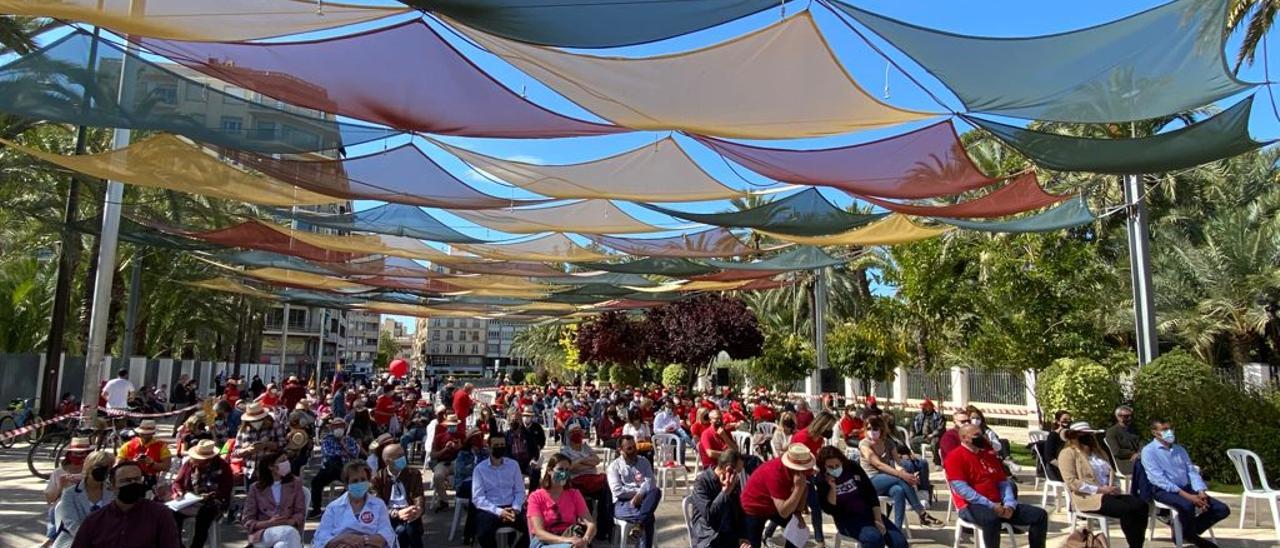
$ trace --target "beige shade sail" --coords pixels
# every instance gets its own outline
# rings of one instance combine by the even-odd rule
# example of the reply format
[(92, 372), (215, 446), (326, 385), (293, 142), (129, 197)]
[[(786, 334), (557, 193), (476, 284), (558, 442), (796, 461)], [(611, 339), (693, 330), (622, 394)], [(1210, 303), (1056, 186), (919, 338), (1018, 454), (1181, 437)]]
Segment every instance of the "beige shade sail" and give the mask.
[(520, 314), (526, 314), (543, 312), (550, 313), (573, 313), (577, 311), (578, 307), (572, 304), (556, 303), (540, 303), (537, 302), (528, 304), (504, 307), (500, 307), (503, 311)]
[(271, 299), (276, 299), (277, 297), (271, 293), (253, 288), (238, 281), (225, 277), (216, 277), (204, 280), (185, 282), (180, 282), (186, 285), (206, 289), (225, 292), (235, 293), (258, 298)]
[(542, 195), (565, 199), (589, 198), (655, 202), (686, 202), (737, 198), (747, 193), (725, 186), (708, 174), (691, 159), (673, 138), (667, 137), (648, 145), (596, 160), (574, 164), (544, 165), (496, 158), (434, 140), (430, 141), (474, 167), (504, 182)]
[(127, 147), (98, 154), (80, 155), (62, 155), (36, 150), (0, 138), (1, 144), (58, 166), (99, 179), (117, 180), (132, 185), (166, 189), (257, 204), (282, 206), (327, 204), (344, 201), (337, 198), (304, 190), (269, 177), (252, 174), (220, 160), (200, 147), (176, 136), (162, 133), (148, 137)]
[(855, 245), (866, 246), (902, 244), (935, 237), (955, 228), (953, 227), (927, 227), (916, 224), (908, 216), (893, 214), (868, 226), (838, 234), (808, 237), (778, 234), (760, 231), (764, 234), (777, 239), (804, 245)]
[(528, 290), (494, 289), (477, 289), (464, 291), (448, 293), (445, 295), (454, 296), (493, 297), (500, 297), (526, 299), (533, 300), (547, 297), (548, 293)]
[(512, 234), (529, 234), (547, 232), (572, 232), (586, 234), (628, 234), (654, 232), (669, 230), (641, 222), (623, 211), (608, 200), (585, 200), (573, 203), (548, 207), (503, 209), (497, 210), (448, 210), (453, 214), (480, 226)]
[(261, 280), (288, 286), (332, 291), (349, 292), (366, 291), (374, 288), (336, 278), (292, 270), (276, 268), (256, 268), (256, 269), (236, 270), (240, 274)]
[(357, 307), (363, 310), (381, 313), (419, 317), (437, 317), (466, 318), (479, 317), (479, 313), (472, 311), (449, 310), (423, 306), (391, 303), (375, 303), (371, 302)]
[(539, 283), (520, 277), (484, 275), (470, 277), (459, 277), (451, 278), (446, 282), (452, 286), (463, 289), (493, 289), (539, 291), (548, 291), (562, 287)]
[(901, 109), (880, 102), (858, 85), (838, 62), (809, 12), (803, 12), (754, 32), (720, 44), (677, 54), (638, 58), (591, 56), (516, 42), (453, 23), (455, 27), (478, 44), (588, 110), (619, 125), (642, 130), (681, 130), (705, 135), (750, 139), (774, 139), (819, 136), (892, 125), (928, 117), (932, 114)]
[(352, 234), (348, 235), (324, 234), (288, 228), (268, 223), (263, 224), (291, 238), (316, 247), (329, 250), (363, 254), (379, 254), (403, 258), (423, 260), (441, 264), (477, 262), (482, 259), (453, 255), (429, 246), (420, 240), (401, 236)]
[(453, 248), (485, 258), (513, 261), (526, 261), (562, 263), (601, 261), (610, 257), (606, 254), (590, 250), (575, 243), (565, 235), (556, 233), (520, 242), (497, 244), (455, 244)]
[(412, 11), (404, 6), (366, 6), (307, 0), (117, 0), (0, 0), (0, 14), (43, 17), (80, 21), (109, 28), (122, 34), (199, 41), (243, 41), (310, 32), (366, 22)]

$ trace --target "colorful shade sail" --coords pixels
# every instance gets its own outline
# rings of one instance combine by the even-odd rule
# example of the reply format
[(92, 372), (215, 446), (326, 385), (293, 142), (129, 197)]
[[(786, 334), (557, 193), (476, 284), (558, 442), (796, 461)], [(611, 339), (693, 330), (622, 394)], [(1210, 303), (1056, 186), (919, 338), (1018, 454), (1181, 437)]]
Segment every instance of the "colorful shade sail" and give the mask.
[(364, 291), (370, 289), (367, 285), (355, 283), (338, 278), (313, 274), (291, 270), (272, 268), (258, 268), (239, 271), (240, 274), (264, 281), (291, 287), (330, 291), (349, 292)]
[(180, 282), (186, 285), (199, 288), (244, 295), (257, 298), (268, 299), (275, 299), (278, 297), (270, 292), (257, 289), (230, 278), (226, 277), (215, 277), (203, 280)]
[(544, 200), (513, 200), (484, 194), (467, 185), (434, 162), (414, 145), (406, 144), (386, 151), (339, 160), (310, 160), (284, 159), (232, 149), (223, 149), (222, 153), (233, 161), (282, 181), (323, 194), (350, 199), (365, 199), (428, 207), (458, 209), (486, 209), (538, 203)]
[(234, 248), (254, 249), (287, 255), (324, 263), (345, 262), (367, 255), (363, 252), (328, 249), (294, 238), (288, 233), (262, 222), (250, 220), (227, 228), (201, 232), (152, 224), (153, 227), (166, 232)]
[(407, 130), (479, 137), (562, 137), (614, 133), (621, 128), (569, 118), (536, 105), (503, 86), (464, 57), (420, 18), (363, 33), (302, 42), (240, 43), (185, 42), (149, 39), (141, 41), (145, 48), (208, 75), (290, 103)]
[(1030, 216), (1003, 221), (972, 221), (944, 218), (934, 218), (933, 220), (964, 229), (990, 232), (1015, 233), (1047, 232), (1089, 223), (1095, 218), (1082, 195), (1050, 209)]
[(609, 263), (595, 262), (581, 264), (581, 267), (618, 273), (642, 275), (660, 275), (679, 278), (710, 274), (717, 271), (717, 269), (685, 258), (663, 257), (649, 257), (626, 262)]
[(1042, 167), (1055, 170), (1118, 174), (1155, 173), (1188, 168), (1241, 154), (1265, 145), (1249, 136), (1249, 122), (1255, 95), (1208, 119), (1168, 132), (1137, 139), (1094, 139), (1055, 134), (1021, 128), (974, 117), (966, 119), (991, 133)]
[(736, 198), (747, 193), (725, 186), (701, 169), (681, 148), (674, 139), (667, 137), (648, 145), (593, 161), (563, 165), (545, 165), (495, 158), (437, 141), (431, 141), (478, 169), (502, 181), (542, 195), (565, 199), (589, 198), (657, 202), (684, 202)]
[(1071, 196), (1046, 193), (1041, 187), (1034, 171), (1028, 171), (1017, 176), (1004, 186), (978, 198), (958, 203), (943, 205), (927, 205), (905, 204), (867, 196), (859, 196), (860, 199), (898, 213), (921, 216), (936, 216), (978, 218), (1000, 217), (1042, 208), (1067, 199)]
[(275, 214), (312, 225), (347, 231), (360, 231), (451, 243), (477, 243), (482, 241), (462, 234), (450, 228), (418, 207), (400, 204), (384, 204), (384, 205), (352, 213), (336, 214), (329, 214), (306, 211), (277, 210)]
[(84, 22), (109, 28), (123, 34), (191, 40), (217, 40), (236, 41), (260, 39), (310, 32), (363, 23), (390, 16), (408, 13), (408, 9), (400, 6), (386, 7), (325, 2), (321, 4), (311, 0), (220, 0), (213, 2), (202, 0), (172, 0), (145, 2), (125, 0), (0, 0), (0, 14), (54, 18)]
[(266, 251), (254, 250), (244, 251), (227, 251), (209, 254), (210, 258), (220, 263), (231, 264), (254, 267), (281, 269), (290, 270), (324, 276), (334, 275), (335, 272), (320, 265), (291, 256)]
[(598, 284), (643, 287), (656, 285), (653, 281), (636, 274), (604, 272), (585, 272), (571, 274), (553, 278), (541, 278), (539, 282), (558, 285), (589, 285)]
[(761, 251), (747, 246), (728, 229), (716, 227), (700, 231), (662, 238), (632, 238), (596, 235), (585, 235), (591, 242), (631, 255), (657, 257), (709, 258), (716, 258), (753, 255)]
[(943, 121), (912, 131), (883, 139), (834, 148), (810, 150), (769, 148), (742, 144), (694, 135), (698, 141), (727, 158), (769, 178), (794, 183), (834, 187), (861, 195), (903, 199), (916, 199), (951, 195), (993, 184), (999, 180), (986, 176), (973, 164), (950, 121)]
[(785, 273), (787, 270), (725, 270), (720, 272), (690, 277), (690, 280), (697, 281), (728, 282), (736, 282), (769, 278)]
[(63, 155), (41, 151), (0, 139), (4, 145), (61, 167), (96, 178), (116, 180), (133, 185), (174, 190), (207, 196), (266, 205), (311, 205), (338, 202), (340, 199), (305, 190), (271, 178), (253, 174), (219, 160), (199, 147), (172, 135), (157, 133), (127, 147), (97, 154), (81, 155)]
[(1019, 38), (965, 36), (928, 29), (867, 12), (837, 0), (833, 4), (913, 58), (955, 92), (969, 110), (1031, 119), (1086, 123), (1108, 123), (1155, 118), (1191, 110), (1247, 89), (1250, 85), (1235, 79), (1224, 60), (1225, 20), (1229, 0), (1176, 0), (1119, 20), (1079, 30), (1050, 35)]
[(456, 244), (455, 249), (486, 258), (511, 261), (525, 261), (565, 263), (600, 261), (606, 259), (608, 255), (590, 250), (575, 243), (563, 234), (556, 233), (519, 242), (496, 244)]
[(560, 0), (407, 0), (408, 4), (446, 16), (488, 33), (527, 43), (574, 48), (600, 48), (639, 44), (678, 36), (722, 24), (780, 4), (777, 0), (607, 0), (588, 2), (564, 2)]
[(462, 289), (444, 280), (413, 277), (379, 276), (357, 277), (352, 279), (363, 285), (396, 290), (410, 291), (416, 293), (433, 295), (458, 291)]
[(287, 228), (275, 225), (263, 224), (268, 228), (279, 233), (287, 238), (309, 244), (322, 249), (351, 253), (374, 254), (429, 261), (441, 264), (450, 264), (480, 261), (479, 259), (457, 255), (452, 255), (428, 245), (421, 240), (406, 237), (377, 234), (350, 234), (346, 235), (332, 234), (324, 234)]
[(477, 275), (479, 276), (450, 278), (447, 283), (461, 289), (491, 289), (514, 290), (545, 291), (550, 291), (557, 288), (554, 286), (532, 281), (528, 279), (519, 277), (503, 276)]
[(764, 231), (803, 236), (825, 235), (844, 232), (882, 218), (884, 214), (868, 214), (852, 213), (839, 208), (828, 201), (815, 189), (811, 188), (760, 206), (740, 211), (706, 214), (677, 211), (650, 204), (641, 204), (646, 207), (673, 217), (723, 227), (750, 228)]
[(450, 211), (455, 215), (480, 226), (512, 234), (529, 234), (547, 232), (573, 232), (583, 234), (623, 234), (657, 232), (665, 230), (642, 222), (629, 215), (608, 200), (584, 200), (564, 205), (546, 207), (474, 211)]
[[(126, 51), (109, 41), (76, 30), (48, 46), (0, 67), (0, 111), (32, 119), (91, 126), (158, 131), (180, 134), (205, 143), (266, 153), (297, 153), (337, 149), (396, 135), (396, 130), (343, 122), (295, 108), (282, 108), (245, 99), (241, 91), (229, 93), (178, 74)], [(121, 63), (125, 64), (125, 98), (115, 101), (121, 84)]]
[(844, 264), (848, 260), (836, 258), (828, 254), (820, 248), (811, 246), (799, 246), (768, 258), (747, 263), (716, 260), (709, 260), (705, 261), (707, 265), (724, 270), (789, 271), (817, 269)]
[(544, 263), (532, 262), (495, 261), (497, 262), (473, 263), (449, 265), (449, 270), (463, 273), (533, 277), (538, 278), (557, 277), (566, 275), (564, 270)]
[(804, 237), (766, 233), (772, 237), (804, 245), (851, 245), (866, 246), (902, 244), (935, 237), (954, 228), (949, 226), (929, 227), (918, 225), (906, 216), (899, 214), (894, 214), (868, 226), (843, 233), (824, 236)]
[(447, 274), (435, 272), (408, 258), (396, 257), (379, 257), (372, 259), (368, 259), (346, 263), (336, 263), (323, 265), (328, 269), (339, 274), (349, 276), (376, 276), (418, 278), (422, 279), (447, 277)]
[(348, 296), (331, 292), (320, 291), (292, 288), (288, 288), (276, 293), (278, 299), (284, 302), (306, 306), (326, 308), (348, 308), (365, 302), (365, 297)]
[(807, 10), (748, 35), (709, 47), (676, 54), (642, 58), (596, 57), (516, 42), (459, 25), (459, 32), (579, 105), (621, 126), (647, 130), (678, 130), (723, 137), (772, 139), (827, 135), (868, 128), (887, 126), (931, 116), (926, 113), (904, 110), (880, 102), (852, 80), (831, 51)]

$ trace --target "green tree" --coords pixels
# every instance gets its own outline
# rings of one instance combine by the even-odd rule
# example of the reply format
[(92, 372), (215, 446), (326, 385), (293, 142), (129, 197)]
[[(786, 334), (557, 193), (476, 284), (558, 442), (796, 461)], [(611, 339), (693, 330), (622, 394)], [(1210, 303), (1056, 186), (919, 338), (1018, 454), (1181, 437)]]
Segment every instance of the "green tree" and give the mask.
[(760, 355), (748, 361), (752, 383), (788, 387), (793, 383), (803, 379), (815, 366), (815, 352), (807, 337), (794, 334), (778, 334), (766, 331), (764, 344)]
[(396, 358), (399, 348), (394, 339), (390, 331), (380, 331), (378, 341), (378, 345), (377, 358), (374, 364), (375, 369), (383, 369), (387, 367), (392, 360)]
[(869, 314), (855, 322), (845, 322), (832, 329), (827, 338), (828, 364), (841, 375), (862, 380), (864, 386), (871, 386), (869, 381), (886, 382), (893, 379), (896, 368), (906, 365), (909, 359), (905, 344), (898, 329), (888, 324), (880, 314)]

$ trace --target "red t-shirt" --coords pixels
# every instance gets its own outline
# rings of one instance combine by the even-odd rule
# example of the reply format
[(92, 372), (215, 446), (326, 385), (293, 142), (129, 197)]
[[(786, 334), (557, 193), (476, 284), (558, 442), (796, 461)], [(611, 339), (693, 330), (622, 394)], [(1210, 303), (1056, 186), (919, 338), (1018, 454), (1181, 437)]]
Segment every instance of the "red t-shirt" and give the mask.
[(816, 456), (820, 449), (826, 445), (826, 439), (820, 436), (815, 436), (811, 437), (807, 429), (800, 429), (795, 432), (791, 439), (791, 443), (800, 443), (805, 445)]
[[(865, 424), (861, 418), (845, 415), (841, 420), (839, 424), (843, 436), (847, 439), (854, 435), (854, 439), (861, 440), (863, 436), (863, 431)], [(857, 431), (856, 435), (853, 434)]]
[(374, 411), (371, 416), (377, 424), (385, 426), (389, 423), (391, 417), (396, 414), (396, 408), (393, 397), (388, 394), (383, 394), (377, 398)]
[(796, 419), (796, 427), (798, 431), (804, 429), (814, 420), (814, 414), (810, 411), (799, 411), (795, 413)]
[(559, 428), (566, 424), (573, 416), (573, 412), (566, 408), (558, 408), (554, 414), (556, 421), (556, 427)]
[(692, 426), (697, 423), (697, 415), (698, 407), (694, 407), (689, 409), (688, 420), (688, 424)]
[(278, 395), (273, 394), (269, 391), (259, 396), (256, 400), (266, 408), (274, 408), (280, 403), (280, 399)]
[(776, 422), (776, 412), (771, 408), (764, 405), (758, 405), (754, 407), (752, 415), (755, 422)]
[[(962, 446), (950, 452), (944, 462), (946, 477), (952, 481), (964, 481), (980, 494), (992, 501), (999, 503), (1002, 499), (999, 489), (1000, 482), (1005, 481), (1006, 476), (999, 458), (992, 450), (986, 450), (976, 453)], [(954, 504), (958, 510), (966, 507), (969, 502), (953, 492)]]
[(710, 425), (706, 425), (699, 435), (699, 453), (701, 464), (705, 468), (715, 465), (715, 459), (709, 456), (708, 450), (722, 451), (728, 448), (728, 443), (717, 433), (716, 429), (710, 427)]
[(452, 407), (455, 414), (460, 423), (463, 421), (471, 414), (473, 403), (468, 393), (462, 389), (458, 389), (453, 396)]
[(693, 438), (700, 439), (702, 432), (708, 428), (710, 424), (695, 422), (691, 424), (690, 429), (690, 433)]
[(785, 467), (781, 458), (774, 458), (761, 465), (749, 476), (740, 496), (741, 505), (746, 515), (759, 518), (766, 518), (779, 515), (773, 499), (785, 500), (791, 496), (793, 485), (793, 471)]
[(297, 404), (297, 403), (307, 396), (307, 389), (300, 384), (287, 384), (282, 393), (282, 401), (285, 409), (292, 410)]

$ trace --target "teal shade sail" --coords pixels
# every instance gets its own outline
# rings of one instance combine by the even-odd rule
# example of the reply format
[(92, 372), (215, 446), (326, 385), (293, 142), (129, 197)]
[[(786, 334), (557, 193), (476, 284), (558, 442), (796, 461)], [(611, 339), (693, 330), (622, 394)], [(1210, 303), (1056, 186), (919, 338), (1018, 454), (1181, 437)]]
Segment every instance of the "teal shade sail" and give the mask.
[(713, 273), (719, 269), (692, 260), (681, 258), (655, 257), (649, 257), (627, 262), (610, 263), (596, 262), (579, 264), (584, 268), (619, 273), (645, 275), (659, 275), (682, 278)]
[[(397, 135), (397, 130), (339, 121), (313, 111), (252, 101), (183, 76), (133, 54), (108, 41), (77, 30), (47, 46), (0, 67), (0, 111), (31, 119), (90, 126), (171, 132), (213, 145), (272, 154), (283, 154), (333, 150)], [(126, 67), (123, 99), (118, 101), (122, 62)]]
[(1040, 167), (1062, 171), (1079, 171), (1115, 174), (1155, 173), (1188, 168), (1241, 154), (1266, 145), (1253, 139), (1249, 133), (1249, 122), (1255, 95), (1245, 99), (1215, 116), (1172, 131), (1137, 139), (1107, 139), (1085, 138), (1042, 132), (1003, 124), (975, 117), (965, 117), (968, 121), (989, 132), (1030, 159)]
[(485, 32), (528, 43), (571, 48), (602, 48), (639, 44), (678, 36), (714, 26), (770, 8), (779, 8), (783, 2), (776, 0), (598, 0), (583, 2), (566, 2), (562, 0), (405, 0), (409, 5), (440, 14)]
[(218, 253), (213, 253), (208, 256), (218, 262), (261, 268), (277, 268), (325, 276), (335, 276), (335, 272), (319, 265), (296, 257), (267, 251), (255, 250), (246, 250), (240, 251), (232, 250)]
[(990, 113), (1028, 119), (1086, 123), (1106, 123), (1151, 119), (1199, 108), (1252, 87), (1233, 76), (1224, 58), (1225, 22), (1229, 0), (1176, 0), (1118, 20), (1082, 29), (1042, 36), (1003, 38), (959, 35), (921, 27), (868, 12), (839, 0), (833, 0), (833, 5), (907, 54), (952, 90), (970, 112)]
[(640, 287), (650, 287), (658, 284), (638, 274), (609, 272), (598, 273), (583, 274), (544, 278), (539, 279), (540, 282), (557, 285), (610, 285)]
[(1025, 217), (1003, 221), (974, 221), (946, 218), (931, 218), (936, 221), (969, 230), (1004, 233), (1023, 233), (1046, 232), (1077, 226), (1092, 222), (1095, 218), (1082, 195), (1045, 211)]
[(786, 251), (765, 259), (747, 263), (717, 260), (706, 260), (708, 265), (719, 269), (745, 271), (751, 270), (762, 271), (786, 271), (809, 270), (822, 268), (844, 264), (847, 260), (833, 257), (820, 248), (813, 246), (797, 246)]
[(356, 212), (340, 214), (329, 214), (300, 210), (273, 210), (280, 216), (297, 220), (311, 225), (349, 231), (361, 231), (449, 243), (479, 243), (483, 241), (465, 235), (449, 227), (418, 207), (413, 205), (391, 203)]
[(840, 233), (862, 226), (884, 217), (881, 213), (869, 214), (851, 213), (837, 207), (823, 197), (818, 190), (811, 188), (747, 210), (721, 213), (688, 213), (650, 204), (640, 205), (676, 218), (722, 227), (757, 229), (782, 234), (801, 236), (816, 236)]

